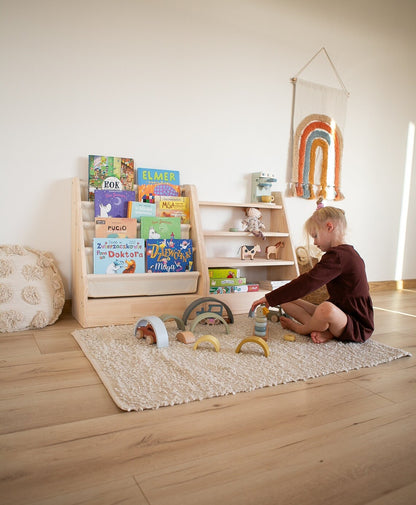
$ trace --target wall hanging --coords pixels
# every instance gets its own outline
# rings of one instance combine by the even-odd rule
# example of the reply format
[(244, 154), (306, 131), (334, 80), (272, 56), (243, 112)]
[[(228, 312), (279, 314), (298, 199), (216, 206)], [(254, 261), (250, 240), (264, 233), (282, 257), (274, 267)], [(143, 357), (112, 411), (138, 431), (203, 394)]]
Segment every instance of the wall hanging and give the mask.
[[(292, 135), (293, 141), (291, 195), (309, 199), (321, 197), (327, 200), (340, 200), (344, 198), (340, 188), (343, 147), (343, 133), (345, 125), (347, 101), (349, 94), (342, 81), (325, 48), (321, 48), (298, 73), (292, 80), (294, 88), (293, 98)], [(321, 52), (325, 54), (341, 86), (340, 89), (311, 82), (298, 77), (303, 71)]]

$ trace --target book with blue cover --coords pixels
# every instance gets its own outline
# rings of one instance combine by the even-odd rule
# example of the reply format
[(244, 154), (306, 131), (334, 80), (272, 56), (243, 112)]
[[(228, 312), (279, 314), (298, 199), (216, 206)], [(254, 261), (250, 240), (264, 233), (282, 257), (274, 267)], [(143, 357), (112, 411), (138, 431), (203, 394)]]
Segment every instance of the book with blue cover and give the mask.
[(180, 272), (191, 271), (193, 268), (193, 256), (192, 239), (148, 239), (146, 242), (146, 272)]
[(127, 205), (127, 217), (135, 218), (137, 222), (141, 222), (141, 217), (146, 216), (151, 217), (156, 216), (156, 204), (152, 203), (143, 202), (137, 201), (129, 201)]
[(145, 243), (144, 239), (97, 238), (93, 238), (93, 256), (94, 274), (116, 274), (145, 273)]
[(135, 191), (128, 191), (122, 190), (118, 191), (106, 190), (96, 190), (94, 194), (95, 195), (94, 204), (95, 217), (110, 217), (127, 218), (127, 201), (135, 201)]

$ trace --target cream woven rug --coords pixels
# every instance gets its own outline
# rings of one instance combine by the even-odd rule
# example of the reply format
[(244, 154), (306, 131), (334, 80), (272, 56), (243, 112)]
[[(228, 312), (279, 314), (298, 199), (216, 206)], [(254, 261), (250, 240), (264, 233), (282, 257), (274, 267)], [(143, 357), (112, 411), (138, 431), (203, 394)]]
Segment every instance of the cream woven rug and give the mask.
[(287, 332), (277, 323), (269, 323), (269, 340), (270, 356), (266, 358), (261, 347), (254, 343), (244, 344), (239, 354), (234, 352), (242, 338), (252, 335), (254, 319), (242, 315), (236, 317), (227, 334), (223, 325), (209, 326), (198, 324), (194, 332), (196, 338), (207, 334), (216, 335), (222, 348), (217, 353), (211, 343), (201, 343), (195, 351), (192, 344), (185, 345), (176, 340), (177, 328), (173, 321), (166, 323), (169, 336), (169, 347), (159, 349), (154, 345), (150, 346), (134, 336), (134, 325), (105, 327), (75, 330), (72, 334), (91, 363), (119, 409), (130, 411), (138, 411), (185, 403), (220, 396), (250, 391), (261, 388), (374, 366), (406, 356), (411, 356), (408, 352), (387, 346), (370, 339), (364, 344), (343, 343), (334, 341), (319, 345), (312, 343), (309, 338), (297, 335), (295, 343), (284, 341), (283, 337)]

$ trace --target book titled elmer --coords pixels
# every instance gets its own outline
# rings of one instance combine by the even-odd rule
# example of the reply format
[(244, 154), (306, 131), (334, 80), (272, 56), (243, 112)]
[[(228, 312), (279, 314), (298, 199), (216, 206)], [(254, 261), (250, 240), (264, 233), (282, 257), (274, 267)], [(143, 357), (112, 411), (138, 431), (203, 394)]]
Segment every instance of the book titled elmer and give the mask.
[(149, 195), (156, 196), (154, 195), (165, 196), (180, 196), (180, 176), (179, 171), (161, 169), (141, 168), (137, 168), (138, 201), (146, 201), (149, 199)]

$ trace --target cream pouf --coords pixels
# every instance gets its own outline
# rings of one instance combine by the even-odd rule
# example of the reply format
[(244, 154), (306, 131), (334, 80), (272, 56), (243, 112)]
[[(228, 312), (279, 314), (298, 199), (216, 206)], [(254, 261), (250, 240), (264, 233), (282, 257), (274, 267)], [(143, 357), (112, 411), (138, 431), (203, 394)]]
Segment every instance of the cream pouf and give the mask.
[(0, 250), (0, 332), (8, 332), (42, 328), (55, 322), (61, 313), (65, 302), (65, 294), (62, 280), (50, 253), (16, 245), (1, 245)]

